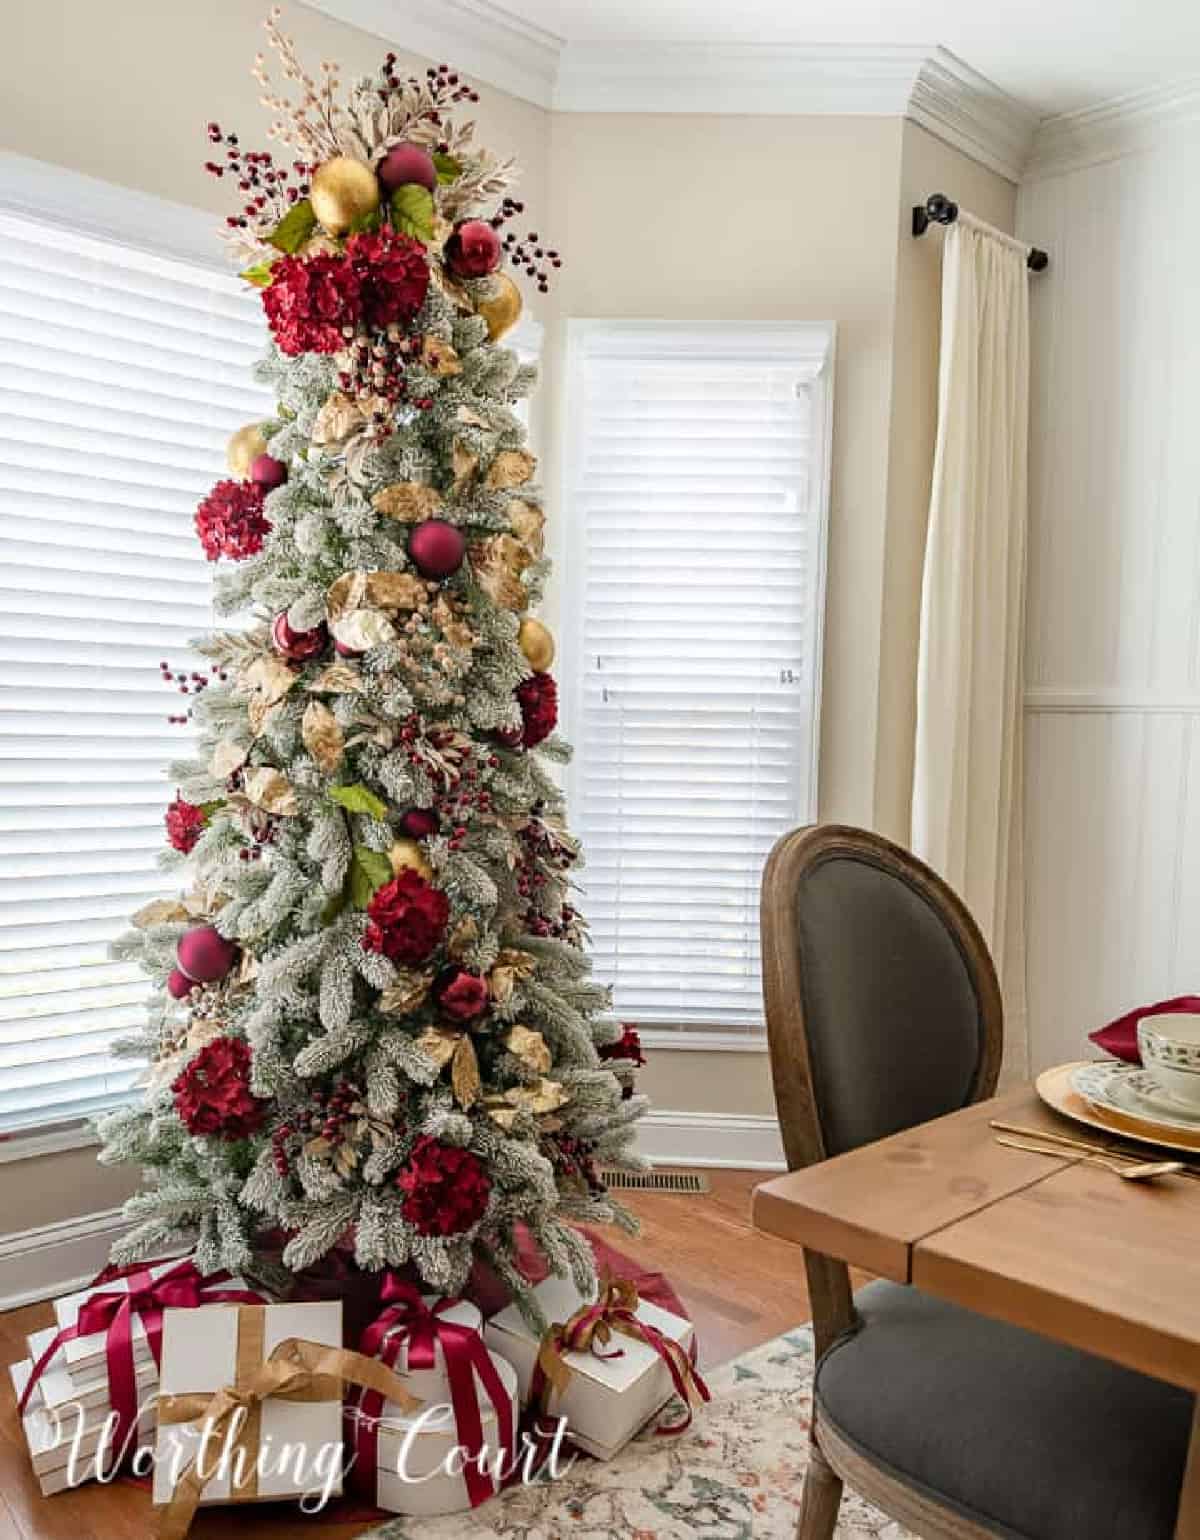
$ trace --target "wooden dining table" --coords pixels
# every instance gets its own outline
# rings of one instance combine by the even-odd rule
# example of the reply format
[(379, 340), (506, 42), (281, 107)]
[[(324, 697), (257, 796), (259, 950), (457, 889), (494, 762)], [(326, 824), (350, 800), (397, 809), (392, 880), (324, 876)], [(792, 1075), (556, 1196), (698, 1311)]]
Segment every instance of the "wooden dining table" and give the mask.
[[(1095, 1135), (1044, 1107), (1032, 1087), (1023, 1087), (763, 1184), (754, 1193), (753, 1216), (757, 1228), (870, 1272), (1200, 1393), (1200, 1178), (1177, 1175), (1136, 1183), (1068, 1151), (1052, 1155), (1013, 1149), (997, 1142), (993, 1120), (1086, 1139)], [(1200, 1417), (1194, 1417), (1175, 1540), (1200, 1540)]]

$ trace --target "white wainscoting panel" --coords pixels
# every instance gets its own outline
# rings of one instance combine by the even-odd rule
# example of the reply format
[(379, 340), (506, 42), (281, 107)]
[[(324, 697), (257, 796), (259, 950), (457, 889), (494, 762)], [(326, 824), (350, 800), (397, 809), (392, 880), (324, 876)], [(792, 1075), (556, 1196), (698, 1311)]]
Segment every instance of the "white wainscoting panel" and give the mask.
[(786, 1162), (778, 1123), (773, 1116), (754, 1114), (737, 1114), (676, 1111), (653, 1108), (638, 1124), (637, 1151), (656, 1165), (772, 1171), (786, 1170)]
[(1051, 268), (1033, 282), (1033, 383), (1026, 721), (1029, 1008), (1034, 1068), (1085, 1054), (1085, 1032), (1134, 1005), (1177, 992), (1200, 992), (1200, 281), (1200, 129), (1191, 124), (1152, 151), (1127, 155), (1028, 183), (1020, 191), (1019, 232), (1051, 253)]

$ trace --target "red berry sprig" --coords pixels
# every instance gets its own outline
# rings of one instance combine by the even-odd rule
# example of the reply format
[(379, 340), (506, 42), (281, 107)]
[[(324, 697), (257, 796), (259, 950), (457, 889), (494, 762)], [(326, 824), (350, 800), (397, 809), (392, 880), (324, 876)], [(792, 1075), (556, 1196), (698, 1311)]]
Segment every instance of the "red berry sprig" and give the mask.
[[(228, 674), (216, 665), (211, 665), (208, 677), (196, 671), (174, 671), (168, 661), (163, 660), (158, 664), (161, 682), (175, 689), (180, 693), (186, 695), (200, 695), (214, 679), (227, 680)], [(184, 715), (168, 715), (167, 722), (174, 725), (185, 725), (193, 717), (190, 706)]]

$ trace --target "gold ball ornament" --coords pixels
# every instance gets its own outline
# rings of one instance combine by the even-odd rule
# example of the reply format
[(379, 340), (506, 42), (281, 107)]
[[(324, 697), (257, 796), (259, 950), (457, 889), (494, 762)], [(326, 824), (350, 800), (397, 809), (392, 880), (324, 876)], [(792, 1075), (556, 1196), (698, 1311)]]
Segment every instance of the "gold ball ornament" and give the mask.
[(376, 209), (380, 201), (379, 186), (374, 173), (365, 163), (347, 156), (337, 156), (320, 166), (312, 177), (310, 198), (313, 210), (320, 224), (332, 235), (343, 235), (356, 220)]
[(244, 426), (236, 431), (229, 440), (227, 448), (227, 463), (234, 476), (243, 480), (249, 478), (251, 466), (257, 457), (267, 452), (267, 445), (258, 423), (252, 423)]
[(390, 848), (388, 854), (394, 875), (398, 876), (406, 869), (414, 870), (427, 881), (431, 879), (433, 874), (432, 869), (419, 842), (411, 838), (403, 837), (396, 840)]
[(530, 666), (536, 673), (543, 673), (549, 670), (554, 661), (556, 649), (553, 635), (545, 625), (533, 618), (526, 618), (521, 622), (518, 633), (518, 645)]
[(521, 316), (523, 305), (521, 292), (515, 282), (505, 274), (494, 274), (491, 281), (493, 292), (487, 297), (476, 300), (476, 311), (486, 320), (490, 342), (497, 342), (515, 326)]

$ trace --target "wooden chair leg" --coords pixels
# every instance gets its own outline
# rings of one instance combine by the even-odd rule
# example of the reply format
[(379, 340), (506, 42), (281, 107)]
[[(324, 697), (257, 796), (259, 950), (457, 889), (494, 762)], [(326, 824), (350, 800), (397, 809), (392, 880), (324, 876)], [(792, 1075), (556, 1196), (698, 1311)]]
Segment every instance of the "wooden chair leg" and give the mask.
[(843, 1482), (830, 1465), (814, 1439), (810, 1445), (810, 1459), (803, 1486), (801, 1510), (794, 1540), (833, 1540), (843, 1491)]

